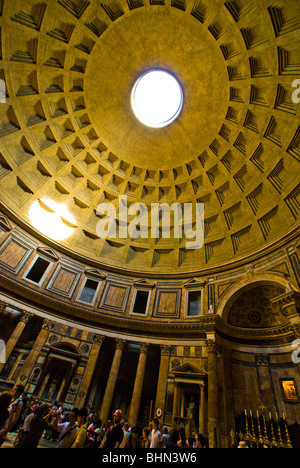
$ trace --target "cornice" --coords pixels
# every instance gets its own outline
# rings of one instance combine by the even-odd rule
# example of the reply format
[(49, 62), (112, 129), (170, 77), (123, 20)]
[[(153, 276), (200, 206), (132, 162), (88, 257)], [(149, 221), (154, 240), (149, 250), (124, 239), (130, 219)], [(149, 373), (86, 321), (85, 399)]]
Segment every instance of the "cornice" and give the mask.
[(47, 313), (51, 319), (55, 320), (55, 316), (61, 319), (76, 321), (80, 324), (97, 328), (105, 329), (121, 333), (124, 331), (140, 334), (147, 334), (153, 336), (158, 335), (171, 336), (180, 336), (184, 335), (194, 339), (204, 337), (206, 332), (215, 329), (215, 325), (219, 318), (217, 315), (211, 315), (203, 316), (194, 321), (171, 321), (164, 319), (160, 320), (138, 320), (129, 316), (122, 316), (114, 314), (109, 314), (100, 308), (96, 311), (87, 310), (81, 306), (76, 306), (61, 300), (56, 299), (41, 292), (33, 290), (22, 284), (16, 282), (9, 278), (2, 276), (1, 279), (2, 286), (13, 294), (13, 298), (18, 300), (22, 304), (33, 307), (40, 308)]
[(290, 323), (288, 322), (278, 326), (265, 328), (247, 328), (237, 327), (230, 325), (222, 320), (218, 324), (218, 330), (222, 335), (225, 338), (231, 339), (234, 338), (238, 340), (248, 341), (263, 340), (269, 340), (280, 339), (288, 337), (292, 337), (294, 333), (293, 329)]
[(180, 272), (154, 272), (134, 270), (124, 268), (103, 263), (82, 255), (59, 244), (53, 241), (34, 229), (31, 225), (22, 219), (2, 201), (0, 201), (0, 209), (8, 218), (25, 231), (44, 244), (69, 257), (90, 267), (97, 268), (104, 271), (130, 277), (154, 279), (186, 279), (218, 274), (236, 269), (254, 262), (266, 256), (283, 247), (300, 236), (300, 225), (294, 227), (287, 233), (252, 253), (223, 264), (197, 270)]
[(10, 279), (1, 277), (3, 286), (8, 288), (15, 295), (11, 298), (19, 301), (21, 305), (40, 309), (49, 315), (49, 319), (53, 321), (58, 318), (61, 320), (68, 320), (84, 326), (92, 327), (96, 333), (102, 334), (106, 331), (122, 334), (127, 333), (134, 335), (142, 335), (151, 338), (157, 338), (161, 337), (173, 339), (179, 338), (194, 340), (204, 340), (208, 334), (215, 333), (228, 340), (233, 339), (244, 341), (271, 341), (288, 337), (291, 338), (295, 333), (294, 329), (288, 322), (280, 326), (264, 329), (238, 328), (228, 324), (218, 315), (214, 314), (209, 314), (199, 317), (194, 321), (184, 321), (180, 320), (176, 321), (170, 321), (165, 319), (159, 320), (136, 320), (136, 318), (115, 315), (106, 313), (100, 309), (98, 312), (90, 311), (45, 295), (37, 291), (32, 290), (14, 282)]

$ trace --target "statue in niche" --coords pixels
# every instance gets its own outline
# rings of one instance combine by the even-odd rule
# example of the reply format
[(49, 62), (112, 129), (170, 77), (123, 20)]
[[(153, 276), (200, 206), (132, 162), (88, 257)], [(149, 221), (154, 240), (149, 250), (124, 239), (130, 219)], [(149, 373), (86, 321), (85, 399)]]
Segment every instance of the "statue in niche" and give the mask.
[(187, 418), (190, 419), (191, 419), (192, 423), (191, 427), (192, 431), (195, 429), (195, 414), (196, 406), (192, 395), (190, 398), (190, 400), (188, 405), (186, 408)]
[(31, 379), (30, 378), (31, 383), (37, 384), (35, 383), (37, 383), (40, 376), (41, 370), (41, 368), (37, 367), (36, 367), (33, 372)]
[(46, 399), (51, 400), (53, 399), (56, 388), (57, 388), (58, 380), (57, 378), (54, 378), (51, 383), (49, 387), (48, 393), (47, 394)]
[(16, 352), (12, 352), (7, 361), (3, 369), (1, 376), (2, 379), (5, 380), (7, 379), (17, 359), (18, 355), (18, 353)]

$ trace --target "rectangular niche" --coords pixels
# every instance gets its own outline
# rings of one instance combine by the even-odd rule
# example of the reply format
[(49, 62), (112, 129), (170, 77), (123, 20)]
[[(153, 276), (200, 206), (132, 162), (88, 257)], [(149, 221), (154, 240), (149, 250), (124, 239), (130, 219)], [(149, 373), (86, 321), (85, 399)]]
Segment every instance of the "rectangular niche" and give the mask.
[(123, 313), (125, 312), (131, 287), (131, 281), (130, 283), (120, 279), (120, 281), (113, 279), (108, 278), (103, 291), (99, 306), (100, 308), (116, 312)]
[(4, 242), (0, 248), (0, 264), (1, 266), (15, 274), (19, 274), (18, 273), (35, 248), (36, 248), (36, 244), (33, 244), (32, 241), (16, 231), (8, 237)]
[(203, 314), (203, 291), (199, 290), (193, 290), (191, 291), (187, 291), (186, 312), (186, 316), (189, 317), (199, 316)]
[(47, 291), (48, 290), (62, 296), (67, 297), (71, 297), (73, 293), (81, 275), (85, 268), (77, 264), (71, 262), (66, 259), (61, 259), (61, 260), (54, 273), (47, 287)]
[(29, 268), (26, 272), (23, 278), (39, 286), (43, 283), (44, 278), (45, 278), (47, 273), (51, 267), (52, 266), (52, 262), (46, 258), (43, 257), (38, 255), (31, 264)]
[(185, 282), (184, 286), (186, 291), (185, 294), (185, 317), (196, 317), (204, 314), (204, 285), (205, 283), (201, 280), (197, 278), (193, 278)]
[(160, 318), (179, 318), (180, 312), (181, 294), (181, 290), (173, 289), (169, 289), (157, 289), (156, 294), (154, 308), (153, 316)]
[(133, 297), (131, 309), (130, 313), (133, 314), (142, 315), (147, 316), (148, 314), (150, 303), (152, 293), (151, 290), (141, 289), (136, 289), (134, 293), (134, 297)]
[(76, 300), (83, 303), (87, 304), (94, 305), (101, 286), (102, 282), (105, 278), (104, 274), (97, 270), (87, 270), (85, 273), (86, 277), (81, 287), (78, 295)]

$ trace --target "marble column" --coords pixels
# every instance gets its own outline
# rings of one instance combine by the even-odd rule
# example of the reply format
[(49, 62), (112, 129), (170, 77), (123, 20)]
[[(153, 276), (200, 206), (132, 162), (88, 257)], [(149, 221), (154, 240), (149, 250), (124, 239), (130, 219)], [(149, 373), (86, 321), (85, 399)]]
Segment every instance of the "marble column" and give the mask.
[[(25, 327), (29, 320), (33, 315), (32, 313), (24, 311), (21, 317), (19, 322), (15, 328), (9, 339), (6, 343), (5, 347), (5, 351), (6, 361), (7, 361), (18, 341)], [(0, 375), (5, 365), (5, 363), (0, 363)]]
[(139, 412), (142, 393), (143, 385), (145, 370), (146, 366), (149, 343), (142, 342), (144, 343), (140, 343), (140, 354), (137, 369), (132, 397), (130, 407), (129, 416), (128, 420), (132, 427), (137, 425), (138, 416)]
[(116, 339), (116, 348), (112, 364), (103, 399), (100, 414), (100, 418), (105, 425), (109, 417), (110, 409), (113, 397), (118, 374), (122, 356), (124, 347), (126, 340), (120, 339)]
[(180, 387), (180, 416), (183, 417), (185, 416), (185, 392), (183, 387)]
[(99, 354), (101, 347), (105, 337), (102, 335), (94, 334), (94, 340), (90, 355), (87, 363), (81, 383), (76, 399), (74, 406), (79, 408), (83, 406), (85, 402), (91, 382)]
[(217, 362), (217, 342), (213, 339), (208, 339), (206, 342), (208, 354), (208, 428), (209, 448), (217, 448), (218, 443), (217, 438), (218, 427), (219, 419), (219, 404), (218, 385)]
[(45, 378), (46, 378), (51, 362), (52, 358), (51, 356), (47, 356), (47, 357), (43, 365), (43, 367), (36, 386), (34, 390), (33, 395), (38, 395), (40, 398), (42, 393), (42, 391), (40, 395), (39, 394), (42, 387), (44, 387)]
[[(77, 363), (70, 363), (68, 371), (66, 375), (65, 380), (62, 387), (61, 392), (59, 391), (57, 396), (57, 400), (62, 402), (66, 399), (69, 388), (76, 369), (77, 367)], [(79, 406), (79, 410), (80, 408), (82, 406)]]
[(179, 416), (180, 414), (180, 392), (179, 383), (175, 381), (174, 383), (174, 387), (173, 406), (173, 416)]
[(29, 354), (26, 359), (22, 367), (19, 375), (17, 379), (16, 384), (21, 384), (25, 386), (25, 391), (28, 391), (28, 379), (39, 356), (50, 331), (54, 327), (54, 322), (48, 319), (44, 319), (42, 327)]
[(201, 383), (200, 386), (200, 393), (199, 412), (199, 433), (205, 435), (205, 387), (204, 383)]
[(160, 347), (161, 351), (161, 355), (159, 373), (157, 387), (155, 406), (155, 417), (157, 414), (157, 410), (160, 409), (161, 413), (162, 423), (163, 421), (164, 412), (166, 393), (167, 380), (169, 368), (169, 358), (170, 354), (171, 346), (167, 345), (161, 345)]
[(226, 448), (230, 446), (231, 442), (231, 437), (230, 433), (235, 427), (235, 418), (233, 385), (232, 378), (231, 355), (231, 349), (223, 345), (219, 351), (220, 355), (219, 360), (219, 370), (221, 375), (219, 375), (219, 382), (222, 388), (222, 391), (220, 397), (220, 423), (219, 425), (221, 433), (220, 435), (222, 442), (222, 447)]

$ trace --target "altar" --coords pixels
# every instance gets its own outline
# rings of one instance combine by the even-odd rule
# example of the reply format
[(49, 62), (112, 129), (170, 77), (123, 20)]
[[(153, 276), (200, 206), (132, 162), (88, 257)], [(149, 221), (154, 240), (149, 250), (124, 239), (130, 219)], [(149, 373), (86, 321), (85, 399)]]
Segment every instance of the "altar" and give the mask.
[(174, 429), (185, 428), (186, 436), (189, 437), (198, 433), (205, 433), (206, 410), (206, 398), (207, 374), (201, 370), (189, 363), (187, 363), (173, 370), (174, 387), (173, 406), (173, 416), (172, 425)]

